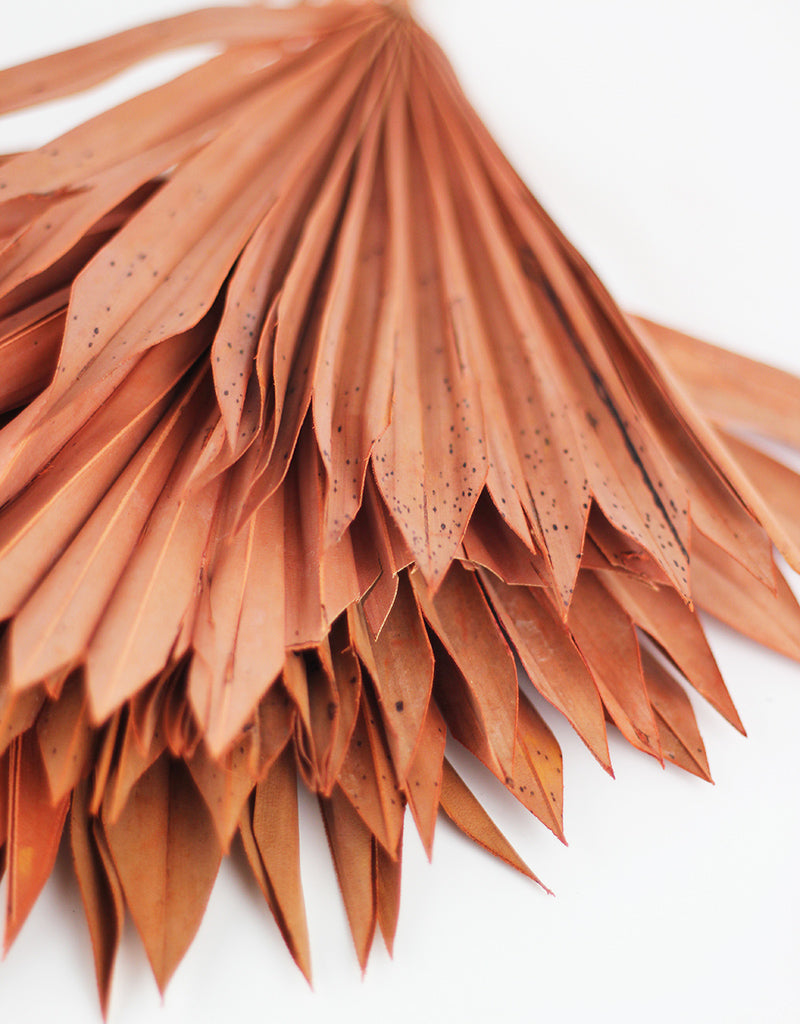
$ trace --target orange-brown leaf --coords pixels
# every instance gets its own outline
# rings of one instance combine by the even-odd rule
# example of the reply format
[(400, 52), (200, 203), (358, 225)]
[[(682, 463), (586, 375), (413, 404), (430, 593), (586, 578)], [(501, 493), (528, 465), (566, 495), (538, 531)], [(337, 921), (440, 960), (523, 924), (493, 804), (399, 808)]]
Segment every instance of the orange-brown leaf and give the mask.
[(707, 781), (712, 782), (704, 746), (690, 702), (680, 685), (649, 651), (642, 650), (642, 658), (645, 681), (649, 697), (656, 716), (662, 748), (667, 759), (685, 770)]
[(782, 574), (778, 573), (775, 592), (755, 582), (746, 570), (728, 554), (714, 545), (698, 531), (693, 535), (693, 596), (698, 606), (743, 634), (791, 658), (800, 661), (800, 605)]
[(7, 848), (8, 889), (7, 894), (4, 946), (6, 951), (10, 948), (52, 871), (70, 801), (68, 796), (51, 805), (49, 786), (36, 737), (29, 732), (14, 741), (10, 749)]
[(104, 1015), (108, 1013), (112, 977), (124, 923), (125, 905), (121, 886), (113, 864), (101, 822), (90, 813), (88, 806), (88, 783), (84, 781), (77, 786), (73, 794), (70, 815), (70, 834), (73, 864), (78, 882), (91, 937), (99, 995)]
[(87, 699), (82, 681), (78, 675), (73, 675), (66, 682), (57, 700), (46, 703), (36, 722), (36, 733), (50, 789), (52, 802), (58, 802), (69, 794), (89, 768), (90, 757), (93, 753), (95, 734), (89, 719)]
[(654, 340), (679, 378), (689, 389), (698, 406), (706, 415), (726, 425), (744, 427), (800, 448), (800, 427), (796, 413), (800, 400), (800, 379), (789, 373), (696, 339), (663, 325), (638, 318), (634, 318)]
[(435, 701), (431, 700), (415, 754), (408, 771), (406, 794), (421, 839), (429, 859), (432, 858), (435, 827), (438, 814), (446, 737), (446, 725)]
[(277, 907), (276, 919), (293, 956), (307, 978), (311, 976), (310, 950), (300, 870), (298, 809), (297, 802), (297, 779), (291, 745), (287, 745), (283, 753), (275, 762), (265, 778), (256, 788), (253, 810), (253, 832)]
[(392, 956), (400, 908), (402, 861), (400, 853), (393, 860), (379, 844), (373, 840), (375, 863), (377, 920), (389, 954)]
[(516, 668), (510, 650), (488, 605), (475, 574), (454, 563), (435, 596), (431, 595), (423, 581), (417, 574), (412, 574), (412, 581), (425, 617), (463, 675), (475, 710), (492, 751), (508, 775), (513, 763), (517, 720), (518, 688)]
[(0, 686), (0, 752), (5, 753), (13, 741), (32, 726), (45, 702), (47, 696), (45, 687), (41, 685), (27, 690), (20, 694), (14, 693), (9, 686)]
[(200, 924), (220, 864), (221, 850), (211, 816), (184, 765), (163, 754), (159, 759), (137, 782), (116, 822), (106, 824), (109, 846), (134, 922), (141, 937), (157, 983), (162, 992), (189, 946)]
[(194, 781), (211, 814), (218, 840), (223, 852), (227, 853), (232, 839), (236, 831), (243, 807), (254, 787), (254, 781), (250, 772), (251, 748), (250, 734), (237, 741), (224, 757), (215, 760), (211, 755), (205, 742), (200, 743), (187, 765)]
[(656, 641), (694, 687), (732, 724), (742, 732), (743, 727), (717, 666), (698, 617), (671, 588), (649, 586), (625, 574), (606, 573), (601, 576), (602, 584), (638, 625)]
[(391, 856), (396, 856), (402, 830), (404, 803), (386, 747), (378, 725), (378, 714), (365, 689), (362, 698), (355, 729), (339, 775), (338, 785), (371, 832)]
[(571, 607), (568, 624), (582, 655), (586, 660), (608, 712), (626, 739), (638, 748), (660, 759), (661, 755), (656, 724), (644, 685), (637, 637), (631, 620), (591, 573), (581, 572)]
[(445, 759), (442, 783), (441, 808), (461, 832), (495, 856), (539, 884), (542, 884), (519, 856), (448, 761)]
[(350, 631), (359, 655), (372, 680), (382, 714), (394, 766), (401, 784), (405, 779), (418, 742), (428, 708), (434, 671), (433, 656), (415, 594), (405, 573), (399, 577), (396, 597), (379, 637), (374, 638), (365, 617), (358, 606), (353, 606), (349, 613)]
[(515, 649), (526, 672), (537, 690), (567, 718), (583, 741), (606, 770), (610, 770), (603, 706), (595, 683), (568, 630), (550, 602), (536, 588), (510, 587), (493, 578), (483, 575), (483, 580), (498, 619)]
[(320, 797), (320, 805), (339, 884), (359, 962), (363, 972), (366, 967), (375, 932), (377, 917), (374, 840), (372, 834), (338, 786), (328, 798)]
[(284, 658), (284, 615), (283, 510), (281, 501), (268, 501), (218, 553), (205, 589), (193, 635), (194, 656), (189, 673), (188, 696), (213, 755), (219, 757), (231, 743), (264, 694), (280, 673)]

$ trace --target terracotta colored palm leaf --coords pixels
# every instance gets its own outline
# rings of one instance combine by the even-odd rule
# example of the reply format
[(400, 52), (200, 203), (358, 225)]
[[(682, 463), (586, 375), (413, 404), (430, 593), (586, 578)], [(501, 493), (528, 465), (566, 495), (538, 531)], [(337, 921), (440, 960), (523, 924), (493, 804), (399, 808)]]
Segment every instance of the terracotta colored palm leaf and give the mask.
[(607, 720), (640, 750), (709, 779), (705, 752), (684, 686), (691, 685), (737, 728), (742, 727), (702, 631), (695, 605), (781, 652), (800, 658), (800, 609), (773, 561), (773, 544), (800, 570), (799, 477), (744, 439), (758, 433), (800, 448), (800, 381), (623, 313), (513, 172), (463, 96), (443, 55), (400, 6), (332, 4), (320, 7), (208, 9), (0, 73), (0, 109), (5, 112), (85, 88), (160, 50), (201, 42), (217, 44), (218, 55), (176, 79), (0, 166), (0, 604), (5, 655), (0, 693), (0, 845), (8, 878), (6, 945), (13, 940), (50, 872), (66, 819), (94, 946), (101, 995), (105, 1002), (126, 907), (139, 930), (160, 987), (166, 984), (197, 929), (221, 859), (237, 835), (292, 955), (307, 975), (311, 965), (298, 860), (297, 779), (317, 794), (360, 962), (365, 964), (377, 928), (390, 946), (397, 920), (405, 807), (430, 851), (440, 808), (473, 840), (530, 876), (530, 872), (444, 757), (447, 735), (465, 747), (559, 837), (563, 837), (561, 755), (554, 737), (519, 685), (515, 655), (541, 695), (563, 714), (608, 771)]

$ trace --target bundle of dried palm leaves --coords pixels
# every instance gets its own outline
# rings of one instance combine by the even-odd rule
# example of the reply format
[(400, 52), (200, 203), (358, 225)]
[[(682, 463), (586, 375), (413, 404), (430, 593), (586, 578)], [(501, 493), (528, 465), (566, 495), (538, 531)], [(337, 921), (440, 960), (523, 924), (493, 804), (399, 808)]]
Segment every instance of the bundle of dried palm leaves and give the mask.
[(13, 941), (51, 870), (66, 819), (105, 1002), (126, 907), (136, 924), (162, 988), (197, 930), (222, 857), (237, 835), (297, 964), (311, 971), (298, 860), (297, 777), (318, 796), (359, 959), (365, 964), (377, 926), (390, 946), (397, 920), (405, 807), (430, 851), (440, 808), (469, 836), (525, 873), (530, 872), (444, 757), (447, 735), (465, 746), (534, 814), (562, 838), (561, 754), (554, 737), (518, 685), (515, 655), (543, 697), (561, 711), (608, 772), (607, 719), (639, 750), (708, 778), (706, 755), (683, 683), (689, 683), (738, 729), (742, 726), (708, 647), (695, 605), (781, 652), (800, 659), (800, 609), (773, 560), (773, 544), (800, 570), (800, 477), (741, 437), (751, 431), (800, 448), (800, 380), (623, 313), (516, 176), (463, 96), (443, 55), (400, 5), (365, 2), (285, 9), (227, 8), (178, 17), (0, 73), (0, 113), (90, 87), (148, 55), (203, 41), (221, 48), (209, 62), (84, 124), (38, 150), (5, 158), (0, 170), (0, 618), (5, 621), (0, 706), (0, 845), (8, 878), (6, 946)]

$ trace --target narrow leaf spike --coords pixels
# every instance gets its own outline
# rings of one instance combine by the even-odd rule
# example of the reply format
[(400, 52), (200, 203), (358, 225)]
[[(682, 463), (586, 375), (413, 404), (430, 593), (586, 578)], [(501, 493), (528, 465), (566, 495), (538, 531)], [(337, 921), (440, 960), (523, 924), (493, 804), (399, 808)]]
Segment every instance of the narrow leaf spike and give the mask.
[(288, 746), (267, 774), (267, 779), (256, 788), (252, 829), (274, 902), (274, 913), (292, 955), (306, 978), (311, 981), (311, 963), (308, 932), (299, 866), (299, 846), (297, 796), (297, 781), (291, 750)]
[(68, 796), (51, 805), (48, 782), (35, 736), (30, 733), (14, 741), (9, 752), (7, 814), (7, 853), (8, 886), (5, 919), (4, 951), (9, 949), (38, 897), (53, 867), (70, 801)]
[(119, 874), (126, 901), (143, 942), (159, 988), (163, 991), (189, 945), (200, 923), (220, 862), (220, 847), (209, 815), (185, 767), (165, 754), (142, 777), (132, 791), (125, 809), (116, 822), (106, 827), (110, 851)]
[(800, 451), (800, 379), (621, 311), (592, 270), (529, 193), (469, 104), (444, 56), (401, 0), (311, 3), (222, 7), (184, 14), (0, 72), (0, 115), (81, 92), (148, 58), (200, 43), (214, 47), (210, 59), (31, 150), (0, 158), (0, 870), (6, 872), (5, 948), (14, 940), (52, 870), (66, 818), (105, 1011), (125, 914), (130, 912), (162, 992), (197, 932), (223, 854), (240, 845), (294, 962), (311, 979), (310, 940), (301, 878), (298, 785), (311, 791), (321, 811), (359, 965), (365, 970), (378, 928), (391, 954), (398, 927), (405, 828), (413, 821), (429, 859), (441, 811), (465, 835), (530, 879), (537, 879), (445, 757), (448, 740), (458, 742), (559, 839), (565, 841), (562, 754), (519, 669), (611, 775), (607, 718), (635, 748), (710, 781), (710, 768), (683, 679), (736, 728), (744, 729), (706, 639), (699, 610), (800, 662), (800, 607), (773, 554), (800, 568), (800, 475), (777, 455), (780, 443)]
[(112, 976), (121, 937), (125, 911), (125, 901), (100, 820), (89, 813), (87, 801), (88, 789), (85, 781), (74, 790), (70, 814), (70, 835), (73, 861), (90, 930), (99, 992), (104, 1015), (108, 1013)]
[(510, 844), (487, 814), (478, 801), (449, 763), (445, 760), (442, 788), (442, 809), (459, 829), (489, 852), (537, 883), (541, 884)]

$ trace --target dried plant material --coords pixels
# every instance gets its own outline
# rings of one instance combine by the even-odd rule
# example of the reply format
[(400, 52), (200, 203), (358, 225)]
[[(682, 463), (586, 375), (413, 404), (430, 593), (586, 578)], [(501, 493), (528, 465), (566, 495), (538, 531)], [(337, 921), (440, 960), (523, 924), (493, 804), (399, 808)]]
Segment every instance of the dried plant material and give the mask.
[(389, 954), (393, 955), (394, 941), (399, 918), (400, 906), (402, 863), (401, 846), (398, 847), (397, 857), (391, 858), (381, 846), (375, 844), (376, 899), (378, 924)]
[(340, 789), (336, 789), (330, 798), (320, 797), (320, 804), (333, 860), (360, 966), (365, 971), (373, 940), (377, 921), (375, 846), (372, 832)]
[(31, 151), (0, 160), (0, 615), (5, 623), (0, 681), (0, 864), (7, 873), (6, 947), (13, 941), (51, 870), (67, 814), (73, 859), (89, 925), (104, 1009), (127, 907), (162, 991), (197, 931), (222, 855), (239, 843), (294, 961), (310, 980), (311, 956), (300, 870), (298, 784), (317, 795), (359, 963), (365, 969), (377, 928), (391, 952), (400, 908), (403, 839), (407, 808), (430, 857), (440, 809), (470, 838), (533, 880), (537, 880), (444, 756), (448, 735), (478, 759), (521, 804), (563, 841), (563, 761), (557, 741), (518, 680), (518, 665), (610, 773), (606, 720), (642, 752), (710, 781), (709, 766), (684, 681), (739, 730), (743, 728), (706, 640), (696, 607), (800, 661), (800, 608), (774, 561), (773, 545), (800, 568), (799, 475), (759, 448), (756, 436), (800, 448), (800, 380), (622, 312), (515, 174), (466, 100), (442, 53), (400, 3), (331, 3), (211, 9), (166, 20), (0, 73), (0, 114), (83, 90), (154, 54), (205, 41), (218, 49), (208, 61)]
[(449, 763), (445, 759), (441, 796), (441, 808), (459, 830), (488, 851), (534, 881), (538, 880), (490, 818), (480, 803)]
[(219, 866), (220, 847), (213, 830), (210, 814), (202, 802), (184, 765), (165, 754), (138, 781), (117, 821), (106, 826), (109, 847), (129, 909), (141, 937), (159, 988), (163, 991), (199, 926)]
[(72, 792), (87, 772), (94, 745), (95, 735), (89, 720), (87, 701), (80, 679), (73, 676), (65, 682), (57, 700), (48, 702), (37, 718), (36, 733), (53, 803), (59, 803)]
[(625, 738), (634, 746), (660, 759), (661, 754), (653, 711), (647, 696), (642, 672), (639, 648), (632, 622), (620, 607), (611, 599), (594, 576), (588, 573), (581, 575), (570, 609), (568, 626), (588, 665), (606, 710)]
[(7, 776), (8, 780), (6, 847), (5, 857), (8, 877), (4, 948), (8, 950), (32, 908), (53, 867), (70, 802), (68, 795), (54, 804), (51, 800), (48, 782), (35, 736), (30, 731), (14, 741), (9, 751)]
[(86, 782), (82, 782), (73, 792), (70, 810), (70, 834), (73, 862), (81, 893), (91, 936), (100, 998), (103, 1011), (107, 1016), (113, 970), (124, 924), (125, 900), (101, 820), (90, 812), (87, 801), (88, 789)]
[(691, 396), (702, 413), (723, 426), (745, 428), (775, 439), (796, 448), (800, 447), (800, 433), (796, 413), (800, 399), (800, 379), (790, 374), (752, 359), (693, 338), (665, 326), (637, 318), (634, 322), (651, 334), (659, 349)]
[(296, 772), (291, 747), (287, 747), (270, 769), (266, 779), (256, 786), (251, 818), (249, 806), (243, 812), (241, 831), (247, 855), (262, 890), (293, 958), (307, 979), (311, 980), (311, 963), (308, 933), (300, 872)]
[(656, 716), (660, 742), (665, 757), (685, 770), (706, 780), (711, 781), (705, 750), (691, 705), (686, 694), (679, 684), (650, 651), (643, 650), (642, 657), (644, 676), (649, 698)]

